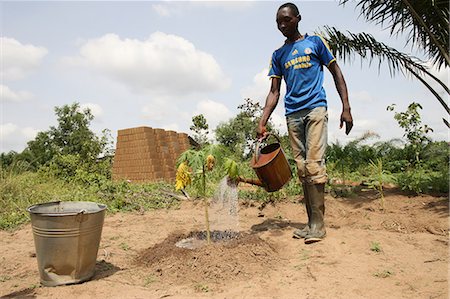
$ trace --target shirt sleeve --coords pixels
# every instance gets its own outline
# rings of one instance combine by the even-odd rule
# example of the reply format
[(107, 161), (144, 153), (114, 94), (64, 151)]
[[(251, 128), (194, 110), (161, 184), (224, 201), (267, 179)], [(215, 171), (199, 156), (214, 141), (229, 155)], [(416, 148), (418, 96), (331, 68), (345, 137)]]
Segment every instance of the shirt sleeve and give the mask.
[(317, 52), (320, 60), (322, 64), (327, 66), (328, 67), (332, 62), (336, 61), (336, 60), (330, 49), (328, 44), (324, 38), (320, 36), (318, 36), (317, 43), (318, 50)]
[(281, 69), (279, 61), (279, 59), (277, 59), (277, 52), (275, 51), (272, 56), (270, 63), (268, 76), (271, 78), (274, 77), (281, 78), (282, 76)]

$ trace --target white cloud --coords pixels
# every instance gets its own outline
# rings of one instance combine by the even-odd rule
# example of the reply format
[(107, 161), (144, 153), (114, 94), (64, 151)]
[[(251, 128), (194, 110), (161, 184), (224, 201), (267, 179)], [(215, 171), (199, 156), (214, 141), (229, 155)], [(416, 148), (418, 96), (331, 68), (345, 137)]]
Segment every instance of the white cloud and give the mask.
[(178, 106), (167, 104), (172, 102), (171, 98), (165, 97), (155, 97), (148, 102), (142, 109), (142, 114), (143, 118), (151, 121), (160, 123), (168, 119), (172, 119), (175, 114), (176, 116), (179, 112)]
[(370, 103), (374, 101), (374, 99), (370, 93), (368, 91), (362, 90), (363, 91), (350, 92), (349, 97), (350, 98), (352, 102), (359, 102)]
[(170, 130), (178, 132), (180, 132), (180, 126), (176, 123), (171, 123), (167, 124), (160, 127), (165, 130)]
[(266, 68), (256, 74), (253, 78), (253, 84), (249, 86), (245, 87), (241, 90), (241, 98), (249, 98), (253, 100), (253, 101), (257, 101), (264, 105), (265, 99), (268, 93), (271, 83), (270, 79), (267, 75), (269, 70)]
[(0, 37), (0, 44), (2, 51), (2, 66), (0, 73), (4, 80), (17, 80), (25, 77), (39, 66), (43, 58), (48, 52), (46, 48), (32, 45), (29, 44), (25, 45), (12, 38), (4, 37)]
[(26, 143), (31, 140), (35, 138), (38, 132), (38, 130), (34, 128), (30, 127), (24, 127), (22, 128), (12, 123), (7, 123), (5, 124), (0, 124), (0, 152), (11, 151), (9, 150), (22, 151), (26, 147)]
[(15, 91), (11, 90), (8, 86), (0, 84), (0, 102), (20, 102), (28, 100), (32, 98), (33, 97), (32, 93), (25, 91)]
[(185, 95), (200, 92), (206, 92), (223, 90), (229, 87), (231, 82), (225, 75), (217, 62), (212, 55), (199, 50), (189, 41), (181, 37), (160, 32), (155, 32), (147, 40), (123, 39), (114, 34), (107, 34), (99, 38), (89, 40), (81, 47), (79, 56), (66, 59), (69, 63), (85, 66), (126, 85), (137, 91), (161, 95)]
[[(269, 91), (271, 85), (271, 81), (268, 75), (268, 70), (269, 69), (265, 68), (254, 76), (252, 85), (244, 87), (241, 91), (241, 98), (249, 98), (260, 103), (261, 106), (264, 107), (266, 98)], [(284, 104), (284, 97), (286, 90), (284, 82), (282, 82), (281, 87), (280, 96), (278, 104), (276, 108), (272, 114), (270, 119), (277, 129), (280, 130), (280, 133), (286, 133), (287, 129), (285, 117)]]
[(86, 109), (90, 109), (90, 111), (94, 117), (95, 119), (100, 118), (103, 116), (103, 111), (102, 107), (98, 104), (92, 103), (82, 103), (84, 104), (80, 104), (80, 108), (82, 111)]
[(277, 129), (282, 134), (287, 134), (287, 127), (286, 120), (285, 116), (279, 113), (274, 112), (271, 116), (271, 121), (274, 125), (276, 130)]
[(248, 0), (235, 1), (217, 0), (211, 0), (207, 1), (201, 0), (191, 0), (190, 4), (191, 3), (195, 5), (199, 5), (201, 6), (214, 8), (215, 7), (222, 9), (234, 11), (239, 10), (244, 10), (253, 7), (256, 3), (256, 1)]
[(159, 4), (153, 4), (152, 7), (154, 11), (156, 11), (157, 14), (161, 16), (166, 17), (170, 16), (170, 11), (168, 6), (167, 5)]
[(232, 113), (224, 104), (210, 100), (203, 100), (197, 104), (196, 110), (194, 112), (192, 116), (203, 114), (207, 120), (210, 130), (214, 129), (221, 122), (225, 122), (229, 120), (233, 116)]

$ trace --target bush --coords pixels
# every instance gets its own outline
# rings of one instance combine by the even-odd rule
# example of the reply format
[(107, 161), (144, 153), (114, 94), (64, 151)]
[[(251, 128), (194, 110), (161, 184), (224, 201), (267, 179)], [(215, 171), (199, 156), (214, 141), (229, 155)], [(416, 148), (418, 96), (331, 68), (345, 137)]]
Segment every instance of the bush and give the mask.
[(18, 174), (4, 172), (0, 179), (0, 229), (11, 229), (29, 221), (29, 216), (26, 208), (34, 204), (55, 201), (91, 201), (106, 204), (109, 212), (126, 211), (143, 211), (153, 209), (175, 207), (179, 201), (164, 193), (164, 189), (171, 190), (172, 186), (165, 183), (145, 184), (130, 184), (124, 181), (114, 182), (96, 173), (88, 173), (78, 168), (75, 175), (75, 179), (61, 178), (43, 170), (36, 172), (25, 172)]
[(446, 171), (438, 172), (422, 168), (415, 169), (411, 169), (404, 172), (398, 173), (396, 176), (396, 181), (398, 185), (402, 190), (414, 193), (415, 194), (435, 192), (442, 193), (448, 193), (449, 189), (449, 174), (448, 167)]

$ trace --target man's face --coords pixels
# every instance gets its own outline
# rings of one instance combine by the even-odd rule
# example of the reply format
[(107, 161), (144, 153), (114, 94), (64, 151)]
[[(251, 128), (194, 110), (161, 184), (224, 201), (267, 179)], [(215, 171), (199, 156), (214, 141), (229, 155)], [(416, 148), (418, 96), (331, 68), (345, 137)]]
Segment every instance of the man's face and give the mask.
[(284, 7), (277, 12), (276, 20), (278, 29), (281, 31), (284, 36), (288, 38), (292, 37), (296, 34), (298, 26), (299, 18), (294, 14), (290, 8), (286, 7)]

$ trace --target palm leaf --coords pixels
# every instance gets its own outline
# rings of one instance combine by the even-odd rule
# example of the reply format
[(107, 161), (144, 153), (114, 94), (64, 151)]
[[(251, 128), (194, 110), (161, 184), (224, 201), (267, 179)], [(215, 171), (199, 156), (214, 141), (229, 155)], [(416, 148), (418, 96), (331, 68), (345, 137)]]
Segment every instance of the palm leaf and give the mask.
[(409, 74), (414, 76), (429, 89), (438, 100), (447, 112), (450, 114), (450, 109), (446, 102), (424, 79), (424, 73), (439, 84), (450, 95), (450, 90), (443, 82), (429, 72), (423, 61), (419, 59), (398, 51), (381, 42), (377, 41), (372, 35), (365, 33), (356, 33), (347, 32), (347, 35), (332, 27), (325, 26), (322, 35), (327, 41), (334, 56), (342, 58), (344, 62), (352, 60), (356, 54), (369, 60), (369, 66), (377, 57), (378, 61), (378, 68), (380, 69), (382, 63), (386, 62), (388, 66), (391, 76), (394, 76), (398, 71), (405, 75)]
[[(407, 33), (407, 44), (411, 44), (425, 51), (427, 55), (439, 69), (443, 66), (448, 67), (450, 63), (449, 52), (449, 0), (359, 0), (357, 6), (360, 10), (362, 15), (367, 21), (371, 21), (383, 26), (386, 25), (392, 35), (403, 33)], [(350, 0), (341, 0), (339, 4), (343, 5)]]

